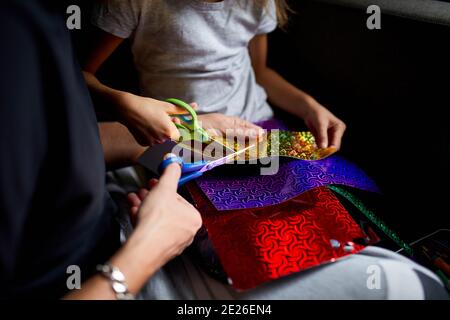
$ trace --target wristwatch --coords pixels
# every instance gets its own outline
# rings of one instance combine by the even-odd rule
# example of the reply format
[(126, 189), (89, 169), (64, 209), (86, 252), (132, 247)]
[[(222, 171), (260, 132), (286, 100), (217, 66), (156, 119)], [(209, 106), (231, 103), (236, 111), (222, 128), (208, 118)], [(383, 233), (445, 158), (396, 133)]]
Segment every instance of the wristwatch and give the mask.
[(114, 266), (110, 263), (105, 263), (107, 264), (97, 266), (97, 271), (99, 271), (101, 275), (108, 279), (110, 281), (112, 289), (116, 296), (117, 300), (135, 300), (135, 296), (129, 292), (127, 283), (124, 275), (118, 268)]

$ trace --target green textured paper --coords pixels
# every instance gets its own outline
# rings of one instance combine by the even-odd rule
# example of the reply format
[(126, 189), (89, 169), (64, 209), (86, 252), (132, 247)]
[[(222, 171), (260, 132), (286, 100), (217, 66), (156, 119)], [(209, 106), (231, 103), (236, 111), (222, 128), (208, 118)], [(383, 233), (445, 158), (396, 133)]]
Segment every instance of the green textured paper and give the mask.
[(343, 188), (336, 186), (329, 186), (329, 189), (344, 197), (349, 201), (369, 219), (373, 223), (380, 229), (391, 239), (399, 246), (404, 249), (407, 254), (411, 256), (413, 255), (413, 251), (412, 247), (408, 245), (405, 241), (401, 240), (399, 236), (392, 230), (371, 210), (358, 198), (353, 194), (349, 191)]

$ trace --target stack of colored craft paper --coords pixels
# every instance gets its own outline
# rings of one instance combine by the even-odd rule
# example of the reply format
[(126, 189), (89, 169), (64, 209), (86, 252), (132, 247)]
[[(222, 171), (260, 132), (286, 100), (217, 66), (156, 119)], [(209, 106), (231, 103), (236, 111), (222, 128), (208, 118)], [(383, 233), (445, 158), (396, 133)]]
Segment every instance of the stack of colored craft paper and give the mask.
[(197, 180), (198, 185), (216, 208), (221, 211), (226, 210), (256, 208), (279, 204), (315, 188), (331, 185), (344, 185), (371, 192), (379, 192), (378, 188), (372, 179), (368, 178), (364, 172), (352, 163), (338, 156), (334, 156), (318, 161), (309, 161), (297, 160), (281, 163), (278, 173), (274, 175), (257, 175), (253, 174), (247, 175), (241, 173), (237, 176), (231, 173), (226, 176), (219, 176), (213, 173)]
[[(196, 205), (203, 216), (204, 224), (208, 233), (207, 245), (199, 243), (199, 248), (212, 246), (231, 285), (235, 288), (241, 290), (251, 289), (263, 283), (326, 263), (331, 263), (350, 254), (356, 253), (363, 249), (365, 241), (368, 237), (327, 186), (332, 185), (344, 185), (372, 192), (379, 192), (376, 184), (355, 165), (336, 155), (330, 156), (334, 151), (318, 149), (311, 134), (282, 131), (278, 139), (270, 139), (265, 157), (287, 157), (293, 160), (281, 162), (278, 172), (273, 175), (246, 174), (220, 176), (213, 172), (202, 177), (195, 183), (189, 184), (188, 188)], [(206, 261), (210, 253), (205, 250), (203, 255)]]
[[(253, 288), (263, 283), (326, 263), (331, 263), (338, 259), (358, 252), (363, 249), (365, 245), (360, 244), (367, 236), (349, 214), (330, 190), (326, 187), (316, 188), (293, 199), (275, 206), (253, 209), (234, 210), (224, 213), (217, 210), (194, 183), (189, 185), (189, 190), (201, 213), (208, 233), (208, 239), (202, 241), (210, 241), (228, 278), (229, 283), (236, 289), (245, 290)], [(209, 256), (209, 252), (205, 250), (202, 257), (207, 261), (214, 258)], [(198, 247), (209, 247), (208, 243), (199, 243)]]

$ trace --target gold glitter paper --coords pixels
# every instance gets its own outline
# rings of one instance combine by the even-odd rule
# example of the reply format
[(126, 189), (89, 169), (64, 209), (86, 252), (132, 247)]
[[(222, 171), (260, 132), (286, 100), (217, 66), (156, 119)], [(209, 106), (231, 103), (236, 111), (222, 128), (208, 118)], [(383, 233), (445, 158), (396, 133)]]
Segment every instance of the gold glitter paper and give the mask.
[(245, 155), (245, 160), (261, 159), (268, 157), (288, 157), (298, 159), (311, 161), (323, 159), (333, 154), (337, 151), (335, 148), (328, 148), (322, 149), (317, 146), (314, 136), (311, 132), (302, 132), (280, 131), (276, 130), (267, 133), (260, 141), (250, 141), (238, 142), (235, 140), (230, 141), (219, 137), (214, 137), (215, 142), (225, 146), (229, 149), (233, 149), (234, 151), (238, 151), (254, 144), (256, 144), (255, 148), (248, 150)]

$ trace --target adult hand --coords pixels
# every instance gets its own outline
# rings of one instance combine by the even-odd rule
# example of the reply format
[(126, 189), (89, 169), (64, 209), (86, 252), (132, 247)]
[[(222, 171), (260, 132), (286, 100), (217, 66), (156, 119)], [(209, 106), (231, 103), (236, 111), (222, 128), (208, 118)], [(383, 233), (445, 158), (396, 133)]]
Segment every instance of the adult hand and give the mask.
[(136, 225), (136, 229), (135, 233), (141, 237), (151, 238), (151, 241), (158, 246), (158, 250), (166, 262), (179, 255), (191, 244), (195, 236), (202, 224), (201, 216), (197, 210), (177, 193), (178, 184), (181, 173), (181, 167), (177, 164), (172, 164), (167, 169), (159, 181), (153, 179), (149, 185), (149, 190), (143, 189), (137, 194), (131, 194), (128, 196), (131, 207), (131, 213), (132, 219)]

